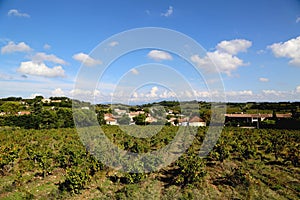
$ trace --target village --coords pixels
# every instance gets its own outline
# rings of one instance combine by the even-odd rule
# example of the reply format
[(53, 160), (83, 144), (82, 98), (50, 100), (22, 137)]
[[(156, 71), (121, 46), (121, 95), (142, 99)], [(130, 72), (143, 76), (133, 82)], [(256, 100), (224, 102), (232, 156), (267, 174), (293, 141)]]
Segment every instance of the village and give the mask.
[[(61, 126), (59, 121), (68, 121), (68, 123), (62, 126), (66, 127), (74, 125), (73, 114), (74, 108), (79, 109), (83, 115), (90, 113), (95, 111), (98, 120), (101, 125), (150, 125), (186, 126), (203, 127), (210, 125), (210, 108), (208, 102), (198, 102), (199, 108), (196, 109), (192, 108), (186, 113), (182, 113), (178, 102), (166, 101), (142, 105), (137, 105), (133, 106), (118, 104), (113, 105), (105, 104), (99, 104), (93, 105), (88, 102), (82, 102), (65, 97), (54, 97), (46, 98), (38, 96), (33, 99), (25, 99), (14, 97), (4, 98), (0, 100), (0, 117), (2, 117), (2, 125), (11, 124), (9, 116), (21, 117), (23, 118), (15, 118), (13, 123), (17, 126), (30, 126), (29, 122), (37, 122), (36, 116), (40, 116), (41, 121), (47, 121), (47, 123), (55, 123), (55, 126)], [(224, 114), (224, 126), (229, 126), (245, 128), (270, 128), (286, 126), (297, 128), (299, 125), (298, 120), (300, 115), (299, 108), (299, 103), (263, 103), (259, 104), (249, 103), (228, 103), (227, 110)]]
[(128, 120), (125, 120), (125, 124), (130, 125), (140, 124), (136, 123), (139, 117), (142, 119), (142, 123), (147, 124), (160, 124), (158, 125), (166, 124), (174, 126), (197, 126), (201, 127), (206, 126), (206, 122), (203, 119), (196, 115), (191, 117), (188, 117), (177, 113), (173, 113), (173, 110), (169, 110), (165, 113), (161, 113), (161, 115), (153, 114), (156, 112), (146, 112), (142, 110), (138, 111), (133, 111), (129, 112), (126, 110), (115, 108), (112, 113), (108, 113), (104, 114), (104, 119), (106, 122), (106, 124), (113, 125), (120, 125), (119, 120), (124, 121), (124, 120), (120, 120), (126, 118)]

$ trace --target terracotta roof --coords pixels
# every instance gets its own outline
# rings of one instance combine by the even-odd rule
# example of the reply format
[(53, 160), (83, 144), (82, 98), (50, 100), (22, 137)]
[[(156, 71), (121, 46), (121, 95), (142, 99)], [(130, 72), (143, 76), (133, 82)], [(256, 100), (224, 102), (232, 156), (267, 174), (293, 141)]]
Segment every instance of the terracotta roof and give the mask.
[(189, 122), (204, 122), (204, 120), (197, 116), (195, 116), (191, 119), (190, 120)]
[(276, 114), (276, 117), (279, 118), (291, 118), (292, 116), (292, 114), (291, 113), (288, 113), (284, 114)]
[(188, 119), (186, 118), (181, 118), (178, 120), (180, 123), (184, 122), (188, 122)]
[[(240, 118), (272, 118), (273, 116), (273, 114), (225, 114), (225, 117)], [(276, 114), (276, 117), (279, 118), (288, 118), (292, 117), (292, 114), (291, 113), (288, 113), (284, 114)]]
[(225, 114), (226, 117), (239, 118), (264, 118), (271, 117), (274, 115), (270, 114)]
[(112, 118), (108, 118), (104, 121), (109, 121), (112, 122), (117, 120), (113, 118)]
[(29, 111), (20, 111), (19, 110), (18, 115), (28, 115), (32, 113)]

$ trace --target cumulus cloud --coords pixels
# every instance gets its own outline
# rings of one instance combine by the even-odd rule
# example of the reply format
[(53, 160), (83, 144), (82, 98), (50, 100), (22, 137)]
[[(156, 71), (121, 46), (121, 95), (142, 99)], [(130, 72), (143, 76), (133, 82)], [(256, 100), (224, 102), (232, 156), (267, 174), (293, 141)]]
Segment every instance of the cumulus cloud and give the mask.
[(33, 99), (37, 96), (43, 96), (43, 94), (39, 93), (35, 93), (31, 94), (28, 98), (29, 99)]
[[(235, 56), (225, 53), (221, 53), (217, 51), (213, 52), (208, 52), (206, 56), (202, 59), (199, 55), (195, 55), (191, 56), (191, 61), (195, 63), (199, 68), (202, 68), (210, 72), (216, 72), (216, 70), (218, 70), (223, 73), (228, 74), (226, 75), (231, 76), (231, 72), (237, 69), (238, 67), (246, 65), (242, 60)], [(217, 66), (215, 68), (214, 64), (215, 65)]]
[(58, 97), (65, 96), (64, 91), (60, 88), (56, 88), (55, 90), (51, 92), (52, 96), (57, 96)]
[(272, 90), (264, 90), (261, 92), (265, 95), (273, 95), (278, 96), (282, 95), (282, 91)]
[(7, 14), (9, 15), (7, 16), (13, 16), (22, 17), (29, 18), (30, 16), (30, 15), (26, 13), (22, 13), (15, 9), (10, 9), (12, 10), (9, 10)]
[(262, 77), (258, 79), (260, 80), (258, 81), (265, 82), (269, 82), (269, 79), (267, 78)]
[(90, 100), (94, 98), (92, 97), (98, 96), (100, 95), (100, 91), (98, 90), (93, 90), (95, 91), (89, 90), (78, 89), (74, 89), (69, 92), (69, 93), (73, 98), (80, 99), (90, 99)]
[(158, 96), (163, 99), (173, 98), (176, 97), (176, 93), (175, 92), (167, 91), (166, 90)]
[(283, 57), (291, 59), (289, 62), (289, 64), (297, 66), (300, 66), (300, 36), (296, 37), (298, 38), (294, 38), (289, 40), (285, 42), (275, 43), (267, 47), (273, 52), (273, 54), (277, 57)]
[(215, 51), (213, 52), (209, 52), (203, 57), (198, 56), (200, 55), (195, 54), (190, 57), (191, 61), (195, 63), (198, 67), (204, 69), (209, 72), (214, 72), (218, 71), (226, 74), (231, 77), (231, 72), (237, 69), (238, 67), (247, 65), (245, 62), (236, 56), (239, 52), (245, 52), (252, 44), (251, 42), (246, 40), (241, 39), (237, 39), (235, 40), (227, 41), (223, 41), (218, 44)]
[(120, 42), (114, 41), (110, 42), (109, 45), (110, 47), (114, 47), (120, 44), (118, 43)]
[(240, 91), (229, 91), (225, 93), (226, 95), (231, 96), (241, 96), (245, 95), (248, 96), (252, 96), (253, 95), (253, 91), (249, 90), (244, 90)]
[(151, 98), (159, 96), (157, 95), (158, 89), (158, 87), (154, 86), (153, 88), (152, 86), (150, 93), (146, 95), (146, 96)]
[(161, 16), (167, 17), (171, 16), (173, 13), (173, 7), (171, 6), (169, 6), (168, 10), (165, 12), (160, 14), (163, 15)]
[(46, 50), (48, 50), (52, 47), (48, 44), (46, 44), (42, 47)]
[(247, 40), (241, 39), (234, 39), (236, 40), (224, 41), (220, 42), (216, 47), (219, 52), (223, 53), (227, 53), (231, 55), (235, 55), (239, 53), (240, 52), (246, 52), (248, 48), (252, 46), (252, 42)]
[(172, 60), (172, 56), (167, 52), (158, 50), (151, 50), (148, 54), (147, 56), (149, 56), (147, 57), (156, 61), (168, 60)]
[(12, 53), (17, 52), (27, 52), (32, 50), (26, 43), (22, 42), (21, 42), (17, 44), (12, 41), (10, 41), (7, 45), (1, 48), (1, 53), (4, 54)]
[(299, 93), (300, 93), (300, 85), (296, 87), (296, 92)]
[(134, 68), (130, 70), (131, 72), (132, 73), (136, 75), (140, 74), (138, 73), (140, 72), (136, 69)]
[(62, 67), (60, 66), (56, 66), (52, 68), (50, 68), (43, 63), (37, 63), (32, 61), (28, 61), (26, 62), (21, 62), (20, 66), (17, 70), (17, 72), (29, 75), (39, 76), (48, 77), (64, 77), (65, 75), (65, 73)]
[(297, 17), (296, 22), (297, 23), (299, 23), (300, 21), (300, 17)]
[(81, 61), (83, 65), (91, 67), (92, 66), (99, 65), (97, 64), (102, 64), (102, 61), (101, 60), (97, 60), (84, 53), (80, 53), (73, 55), (73, 59), (79, 61), (80, 63)]
[(59, 58), (56, 56), (52, 54), (47, 54), (40, 52), (42, 53), (37, 53), (32, 57), (32, 61), (35, 62), (40, 63), (46, 61), (47, 61), (58, 64), (65, 65), (67, 64), (67, 62), (60, 58)]

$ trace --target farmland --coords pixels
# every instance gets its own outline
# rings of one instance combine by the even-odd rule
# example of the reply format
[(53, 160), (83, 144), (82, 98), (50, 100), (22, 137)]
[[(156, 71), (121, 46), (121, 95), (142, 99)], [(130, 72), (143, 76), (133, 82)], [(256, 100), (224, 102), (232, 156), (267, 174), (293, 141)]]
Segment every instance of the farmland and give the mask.
[[(245, 129), (229, 127), (225, 127), (214, 149), (204, 159), (198, 156), (200, 147), (208, 127), (200, 127), (197, 132), (192, 144), (177, 160), (157, 171), (146, 173), (130, 173), (118, 171), (97, 160), (88, 150), (88, 146), (83, 145), (76, 130), (71, 128), (43, 129), (39, 130), (11, 127), (0, 127), (0, 199), (80, 199), (84, 198), (95, 199), (299, 199), (300, 195), (299, 158), (300, 130), (259, 129)], [(159, 149), (169, 144), (175, 137), (178, 127), (164, 126), (157, 134), (147, 138), (138, 138), (130, 136), (117, 126), (105, 125), (101, 127), (106, 136), (121, 149), (138, 153), (144, 153)], [(125, 130), (130, 132), (130, 127)], [(90, 127), (92, 131), (96, 127)]]

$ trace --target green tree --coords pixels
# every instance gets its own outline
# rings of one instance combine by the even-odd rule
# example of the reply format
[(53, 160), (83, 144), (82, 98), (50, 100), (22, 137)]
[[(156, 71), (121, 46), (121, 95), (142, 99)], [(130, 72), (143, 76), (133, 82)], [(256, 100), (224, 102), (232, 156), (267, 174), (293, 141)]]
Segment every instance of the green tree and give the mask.
[(124, 114), (119, 120), (118, 118), (118, 123), (121, 125), (129, 125), (130, 121), (130, 117), (126, 114)]
[(138, 116), (134, 117), (133, 118), (134, 122), (135, 120), (135, 124), (140, 125), (147, 125), (145, 119), (146, 121), (146, 115), (144, 114), (139, 114)]
[(6, 102), (0, 106), (0, 109), (1, 111), (7, 113), (5, 114), (9, 114), (13, 115), (15, 114), (19, 111), (20, 107), (20, 104), (16, 102)]

